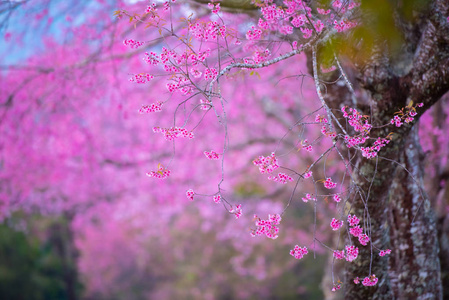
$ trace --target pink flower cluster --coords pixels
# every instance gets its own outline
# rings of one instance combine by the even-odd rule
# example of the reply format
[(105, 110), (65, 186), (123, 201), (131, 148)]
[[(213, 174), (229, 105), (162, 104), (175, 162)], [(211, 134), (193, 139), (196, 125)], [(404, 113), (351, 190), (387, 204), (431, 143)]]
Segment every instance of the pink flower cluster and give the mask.
[(356, 259), (358, 255), (359, 251), (358, 248), (353, 245), (349, 246), (345, 246), (346, 252), (346, 259), (349, 263), (350, 262)]
[(204, 151), (204, 155), (210, 160), (218, 160), (219, 158), (219, 154), (212, 150), (210, 152), (206, 151)]
[(345, 257), (345, 253), (344, 250), (334, 250), (333, 253), (333, 257), (336, 259), (340, 260), (344, 258)]
[[(346, 107), (342, 107), (343, 117), (347, 118), (349, 124), (353, 127), (355, 131), (359, 133), (358, 135), (354, 136), (349, 136), (347, 135), (344, 137), (345, 143), (348, 148), (357, 147), (362, 144), (366, 142), (369, 138), (370, 130), (372, 129), (372, 125), (368, 121), (368, 116), (363, 115), (355, 109), (349, 108), (349, 113), (346, 111)], [(369, 147), (360, 147), (361, 152), (363, 157), (370, 158), (376, 157), (378, 152), (390, 142), (389, 138), (379, 138)]]
[(359, 224), (360, 220), (357, 216), (349, 214), (348, 217), (347, 222), (348, 220), (349, 226), (354, 226)]
[(350, 29), (356, 26), (357, 26), (357, 22), (352, 22), (348, 20), (344, 19), (340, 20), (341, 21), (334, 20), (334, 27), (337, 31), (338, 32), (342, 32)]
[(293, 178), (288, 175), (284, 173), (280, 173), (276, 176), (269, 176), (268, 179), (273, 181), (278, 182), (282, 184), (286, 184), (288, 181), (291, 182), (293, 181)]
[(363, 228), (361, 228), (358, 224), (357, 226), (353, 226), (355, 227), (350, 228), (350, 234), (351, 234), (355, 237), (359, 237), (363, 232)]
[(212, 3), (208, 3), (209, 10), (210, 8), (212, 11), (212, 13), (218, 14), (218, 13), (220, 10), (220, 3), (215, 4), (215, 5)]
[(247, 34), (246, 32), (246, 36), (248, 40), (257, 40), (261, 38), (262, 34), (262, 30), (258, 29), (253, 26), (252, 26), (250, 30), (248, 30)]
[(379, 254), (379, 256), (383, 256), (387, 255), (391, 253), (391, 250), (389, 249), (385, 249), (387, 250), (381, 250)]
[(356, 259), (358, 255), (359, 251), (358, 248), (353, 245), (351, 246), (345, 246), (346, 252), (346, 256), (345, 254), (345, 250), (334, 250), (333, 253), (333, 257), (336, 259), (340, 260), (344, 258), (346, 259), (346, 261), (350, 262)]
[(160, 62), (157, 54), (153, 52), (148, 53), (147, 51), (145, 54), (145, 57), (143, 59), (147, 64), (155, 66)]
[(363, 233), (363, 228), (361, 228), (359, 224), (360, 220), (354, 214), (353, 216), (349, 214), (348, 217), (348, 222), (351, 227), (349, 231), (351, 235), (355, 236), (353, 237), (358, 237), (360, 243), (364, 246), (366, 246), (370, 240), (369, 236), (368, 235)]
[(359, 237), (359, 242), (364, 246), (366, 246), (368, 243), (370, 239), (367, 234), (360, 234)]
[(161, 107), (163, 103), (161, 102), (157, 102), (149, 105), (141, 105), (143, 106), (139, 109), (139, 113), (141, 114), (155, 112), (159, 112), (162, 110)]
[(158, 133), (162, 133), (165, 137), (166, 140), (170, 141), (175, 140), (175, 139), (180, 137), (192, 139), (194, 138), (194, 133), (183, 128), (177, 127), (164, 128), (158, 127), (154, 127), (152, 132)]
[(193, 198), (195, 194), (193, 190), (191, 189), (190, 189), (186, 191), (186, 195), (189, 200), (193, 201)]
[(123, 42), (123, 43), (125, 46), (129, 46), (130, 48), (134, 48), (136, 49), (141, 46), (144, 45), (144, 42), (137, 41), (132, 39), (125, 39)]
[(349, 108), (349, 112), (350, 113), (346, 112), (346, 106), (343, 106), (341, 110), (343, 113), (343, 117), (347, 119), (348, 119), (348, 123), (353, 127), (356, 132), (359, 132), (363, 134), (368, 135), (372, 127), (372, 125), (368, 123), (368, 117), (363, 115), (355, 109), (351, 108)]
[(306, 150), (307, 152), (311, 152), (313, 149), (312, 145), (309, 144), (307, 139), (306, 138), (303, 142), (302, 140), (298, 148), (298, 151), (302, 149)]
[(413, 106), (411, 102), (409, 105), (397, 112), (393, 119), (389, 122), (397, 127), (401, 127), (404, 123), (402, 122), (408, 123), (412, 122), (417, 114), (416, 109), (418, 107), (423, 107), (424, 103), (418, 103), (418, 104), (414, 106)]
[(366, 276), (362, 282), (363, 285), (366, 286), (373, 286), (377, 284), (378, 280), (378, 279), (375, 275), (375, 274), (370, 275), (372, 276), (367, 277)]
[(189, 24), (189, 30), (192, 35), (198, 40), (211, 41), (216, 41), (218, 37), (225, 38), (227, 30), (225, 25), (221, 26), (218, 22), (214, 21), (207, 22), (201, 22), (193, 23)]
[(271, 53), (269, 49), (265, 49), (264, 51), (255, 51), (254, 55), (253, 56), (253, 60), (255, 64), (258, 64), (267, 60), (271, 57)]
[(333, 228), (331, 229), (335, 231), (337, 230), (343, 226), (343, 222), (342, 220), (338, 220), (334, 218), (333, 218), (330, 224), (330, 226)]
[(348, 218), (349, 227), (350, 226), (354, 226), (360, 223), (360, 219), (355, 215), (350, 215), (349, 213)]
[(306, 197), (304, 197), (303, 196), (302, 201), (306, 203), (310, 200), (312, 201), (316, 201), (316, 198), (312, 198), (310, 194), (308, 193), (307, 192)]
[(304, 179), (310, 178), (312, 175), (312, 171), (309, 171), (304, 174)]
[(221, 199), (221, 195), (216, 195), (213, 197), (213, 201), (218, 204), (219, 202), (220, 204)]
[(241, 204), (238, 205), (237, 204), (235, 208), (231, 208), (229, 211), (230, 213), (234, 214), (236, 219), (239, 219), (242, 215), (242, 211)]
[(153, 177), (159, 179), (163, 179), (167, 178), (170, 174), (170, 170), (169, 170), (165, 168), (160, 164), (158, 166), (158, 170), (156, 171), (151, 171), (145, 174), (148, 175), (146, 176)]
[(191, 93), (192, 91), (192, 87), (190, 83), (189, 79), (186, 78), (182, 76), (176, 76), (178, 77), (173, 77), (169, 80), (174, 81), (171, 83), (167, 83), (166, 86), (168, 90), (168, 91), (172, 93), (178, 91), (182, 93), (183, 95), (187, 95)]
[(134, 82), (142, 84), (151, 81), (154, 77), (154, 76), (147, 73), (142, 73), (140, 74), (136, 74), (132, 76), (129, 80), (130, 82)]
[(331, 10), (330, 9), (326, 10), (321, 8), (317, 8), (317, 12), (322, 15), (326, 15), (330, 14)]
[(297, 245), (296, 245), (293, 250), (290, 251), (290, 255), (291, 255), (297, 259), (302, 259), (304, 255), (308, 254), (308, 251), (306, 247), (305, 246), (302, 248)]
[[(374, 275), (376, 274), (372, 274), (372, 275), (363, 279), (362, 284), (365, 286), (373, 286), (377, 284), (378, 280), (378, 278)], [(361, 278), (357, 277), (352, 281), (356, 284), (359, 284)]]
[(337, 194), (336, 193), (333, 197), (333, 200), (338, 203), (339, 202), (341, 201), (341, 197)]
[(218, 75), (218, 71), (214, 68), (207, 68), (204, 72), (204, 78), (207, 80), (212, 80), (216, 79)]
[(263, 174), (268, 173), (266, 174), (272, 173), (275, 169), (279, 168), (278, 162), (274, 152), (272, 152), (271, 156), (263, 157), (265, 156), (260, 156), (256, 159), (253, 162), (253, 164), (259, 167), (259, 170), (261, 174)]
[(257, 227), (256, 229), (251, 231), (251, 236), (256, 237), (254, 236), (259, 236), (264, 235), (269, 238), (274, 239), (278, 238), (279, 229), (277, 225), (279, 225), (281, 220), (281, 216), (278, 214), (270, 215), (269, 213), (267, 220), (263, 220), (261, 219), (256, 215), (254, 215), (254, 219), (256, 220), (255, 224)]
[(324, 125), (326, 126), (322, 126), (321, 131), (322, 134), (328, 137), (333, 138), (337, 136), (336, 132), (330, 131), (330, 129), (329, 125)]
[(157, 10), (156, 5), (155, 3), (151, 3), (151, 5), (150, 5), (146, 8), (145, 13), (155, 13)]
[(382, 147), (386, 146), (390, 141), (388, 138), (381, 138), (379, 137), (374, 143), (371, 147), (360, 147), (360, 149), (362, 152), (362, 156), (368, 158), (368, 159), (371, 158), (375, 157)]
[(315, 122), (323, 123), (327, 124), (328, 123), (328, 119), (325, 117), (318, 114), (315, 117)]
[(324, 187), (328, 189), (331, 189), (336, 187), (336, 183), (332, 182), (332, 180), (329, 176), (324, 182)]
[(331, 291), (333, 292), (337, 291), (341, 289), (341, 284), (335, 284), (332, 289)]

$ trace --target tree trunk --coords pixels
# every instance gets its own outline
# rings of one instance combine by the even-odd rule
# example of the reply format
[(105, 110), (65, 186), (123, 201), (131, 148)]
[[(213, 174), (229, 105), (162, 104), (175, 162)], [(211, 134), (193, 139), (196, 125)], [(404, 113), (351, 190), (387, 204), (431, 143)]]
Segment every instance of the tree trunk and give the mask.
[(423, 173), (421, 163), (423, 155), (418, 139), (417, 129), (413, 129), (408, 135), (405, 144), (405, 150), (400, 154), (399, 161), (401, 165), (397, 165), (389, 193), (389, 206), (390, 242), (394, 255), (391, 256), (389, 273), (395, 298), (400, 299), (442, 299), (442, 294), (440, 261), (438, 256), (439, 250), (435, 218), (428, 199), (421, 189)]
[[(387, 151), (392, 160), (370, 160), (360, 161), (359, 167), (362, 175), (358, 177), (357, 183), (364, 192), (370, 196), (365, 198), (366, 205), (360, 199), (353, 203), (352, 211), (357, 215), (366, 216), (368, 221), (363, 226), (369, 226), (372, 243), (379, 249), (391, 248), (392, 252), (390, 256), (380, 257), (377, 250), (371, 254), (372, 249), (368, 246), (361, 246), (359, 256), (354, 262), (346, 264), (346, 280), (345, 299), (442, 299), (442, 293), (440, 260), (438, 256), (439, 248), (435, 219), (430, 203), (421, 189), (422, 181), (421, 151), (416, 128), (408, 132), (405, 139), (397, 141), (395, 145)], [(379, 280), (377, 285), (373, 287), (367, 287), (353, 284), (353, 278), (358, 277), (363, 278), (370, 274), (375, 274)], [(371, 184), (369, 179), (376, 175)], [(357, 245), (357, 241), (353, 239), (352, 243)]]

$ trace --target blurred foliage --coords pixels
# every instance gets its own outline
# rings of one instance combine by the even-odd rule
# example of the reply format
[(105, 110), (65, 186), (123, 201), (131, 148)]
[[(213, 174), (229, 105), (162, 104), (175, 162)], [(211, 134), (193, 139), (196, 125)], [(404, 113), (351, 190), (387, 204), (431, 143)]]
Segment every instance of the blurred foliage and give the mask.
[[(8, 220), (9, 226), (4, 224), (0, 224), (0, 299), (29, 300), (56, 300), (75, 299), (67, 291), (67, 259), (63, 257), (57, 248), (55, 242), (59, 233), (54, 230), (55, 226), (66, 226), (66, 220), (48, 221), (41, 218), (37, 224), (32, 223), (38, 228), (44, 226), (47, 234), (43, 241), (34, 234), (24, 229), (24, 222), (15, 224), (13, 219)], [(77, 289), (80, 291), (80, 284)]]
[[(321, 49), (320, 58), (324, 65), (331, 65), (334, 58), (334, 52), (344, 55), (350, 58), (353, 62), (362, 64), (371, 57), (372, 52), (380, 48), (393, 57), (401, 53), (404, 49), (405, 38), (401, 29), (409, 26), (419, 20), (420, 15), (428, 9), (430, 2), (425, 0), (409, 0), (405, 1), (395, 0), (380, 0), (376, 1), (362, 1), (360, 12), (353, 16), (353, 20), (357, 19), (359, 25), (351, 30), (350, 34), (341, 35), (343, 34), (334, 35), (332, 39)], [(327, 7), (331, 1), (327, 0), (318, 1), (318, 7)]]

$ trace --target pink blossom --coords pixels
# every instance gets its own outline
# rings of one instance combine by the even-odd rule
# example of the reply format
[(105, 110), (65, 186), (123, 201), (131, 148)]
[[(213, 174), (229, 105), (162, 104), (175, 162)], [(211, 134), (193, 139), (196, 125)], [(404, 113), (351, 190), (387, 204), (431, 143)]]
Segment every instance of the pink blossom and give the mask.
[(351, 234), (355, 237), (359, 237), (362, 233), (363, 232), (363, 228), (361, 228), (358, 224), (357, 226), (350, 228), (350, 234)]
[(144, 42), (137, 41), (132, 39), (125, 39), (123, 42), (123, 44), (126, 46), (130, 46), (128, 47), (136, 49), (144, 44)]
[(341, 8), (342, 4), (340, 0), (335, 0), (332, 4), (333, 7), (336, 8)]
[(331, 291), (334, 292), (340, 290), (341, 286), (341, 284), (338, 284), (334, 285), (334, 286)]
[(214, 5), (213, 3), (209, 3), (208, 6), (212, 11), (212, 13), (218, 14), (218, 13), (220, 10), (220, 3), (218, 3)]
[(358, 248), (353, 245), (349, 246), (347, 246), (345, 247), (346, 251), (346, 259), (349, 263), (350, 262), (356, 259), (358, 255), (359, 251)]
[(160, 164), (159, 163), (157, 171), (151, 171), (145, 174), (147, 175), (147, 176), (156, 178), (160, 179), (164, 179), (168, 177), (170, 174), (170, 170), (169, 170), (165, 168)]
[(317, 8), (317, 12), (322, 15), (328, 15), (331, 11), (330, 9), (326, 10), (325, 9)]
[(183, 128), (178, 127), (162, 128), (158, 127), (154, 127), (152, 132), (158, 133), (162, 133), (165, 137), (166, 140), (170, 141), (175, 140), (175, 139), (180, 137), (192, 139), (194, 138), (194, 133)]
[(251, 235), (254, 236), (252, 237), (264, 235), (269, 238), (274, 239), (278, 238), (279, 229), (277, 225), (279, 225), (281, 220), (281, 216), (278, 214), (270, 215), (269, 213), (267, 220), (263, 220), (261, 219), (256, 215), (254, 215), (256, 229), (251, 231)]
[(359, 242), (363, 245), (366, 246), (370, 239), (367, 234), (361, 234), (357, 237), (359, 238)]
[(334, 231), (338, 230), (339, 228), (343, 226), (343, 222), (342, 220), (338, 220), (334, 218), (333, 218), (330, 224), (330, 225)]
[(213, 201), (218, 204), (219, 202), (220, 204), (221, 199), (221, 195), (216, 195), (213, 197)]
[(150, 81), (154, 78), (154, 76), (147, 73), (142, 73), (140, 74), (136, 74), (132, 76), (129, 80), (130, 82), (134, 82), (142, 84)]
[(212, 150), (210, 152), (206, 151), (204, 151), (204, 155), (210, 160), (218, 160), (219, 158), (219, 154)]
[(211, 80), (216, 79), (216, 78), (218, 75), (218, 71), (214, 68), (207, 68), (204, 72), (204, 78), (207, 80)]
[(336, 183), (332, 182), (332, 180), (329, 176), (325, 181), (324, 183), (324, 187), (328, 189), (331, 189), (336, 187)]
[(305, 173), (304, 176), (305, 179), (310, 178), (312, 175), (312, 171), (309, 171)]
[(339, 259), (340, 260), (344, 258), (345, 257), (345, 253), (344, 250), (338, 251), (340, 250), (334, 250), (333, 252), (333, 256), (335, 259)]
[(276, 176), (269, 176), (268, 179), (273, 181), (278, 182), (282, 184), (286, 184), (288, 180), (289, 182), (293, 181), (293, 178), (288, 175), (284, 173), (280, 173)]
[(186, 191), (186, 195), (189, 200), (193, 201), (193, 198), (195, 194), (193, 190), (191, 189), (190, 189)]
[(308, 193), (305, 195), (307, 196), (302, 198), (303, 202), (307, 203), (309, 200), (314, 201), (316, 201), (316, 198), (312, 198), (310, 194)]
[(353, 282), (356, 284), (359, 284), (360, 283), (360, 279), (361, 278), (358, 277), (354, 278)]
[(311, 29), (302, 27), (300, 29), (303, 34), (303, 38), (306, 39), (310, 38), (312, 35), (313, 31)]
[(193, 76), (195, 78), (201, 78), (202, 74), (202, 72), (201, 72), (195, 68), (191, 68), (190, 71), (190, 72)]
[(277, 159), (274, 152), (270, 156), (264, 157), (265, 156), (260, 156), (256, 159), (253, 162), (253, 164), (259, 167), (260, 174), (271, 173), (280, 166), (277, 164)]
[(242, 211), (241, 204), (238, 205), (237, 204), (235, 208), (232, 208), (228, 211), (233, 214), (234, 214), (236, 219), (239, 219), (241, 217), (242, 213)]
[(378, 279), (373, 273), (371, 276), (367, 277), (366, 276), (362, 282), (363, 285), (366, 286), (373, 286), (377, 284), (378, 280)]
[(326, 123), (327, 125), (328, 122), (327, 118), (323, 116), (322, 116), (319, 114), (318, 113), (315, 117), (315, 122), (324, 123)]
[(305, 246), (302, 248), (297, 245), (296, 245), (294, 249), (290, 251), (290, 255), (294, 256), (297, 259), (302, 259), (304, 255), (308, 254), (308, 250), (307, 249)]
[(338, 203), (339, 202), (341, 201), (341, 197), (337, 194), (336, 193), (333, 197), (333, 200)]
[(161, 107), (163, 103), (161, 102), (157, 102), (149, 105), (141, 105), (143, 106), (139, 109), (139, 113), (141, 114), (155, 112), (159, 112), (162, 110)]
[(146, 52), (145, 55), (145, 57), (143, 59), (147, 64), (152, 65), (156, 65), (160, 62), (157, 54), (153, 52), (149, 52), (151, 53)]
[(360, 221), (359, 218), (357, 218), (354, 214), (353, 217), (350, 213), (348, 216), (348, 220), (347, 220), (350, 226), (354, 226), (358, 224), (359, 224)]
[(256, 29), (253, 25), (250, 30), (248, 30), (247, 34), (246, 32), (246, 36), (248, 40), (256, 40), (260, 39), (262, 34), (262, 30), (258, 29)]
[(391, 253), (391, 250), (389, 249), (385, 249), (387, 250), (381, 250), (379, 254), (379, 256), (384, 256)]
[(319, 33), (321, 33), (324, 28), (324, 25), (321, 20), (317, 20), (314, 24), (314, 26), (315, 30)]

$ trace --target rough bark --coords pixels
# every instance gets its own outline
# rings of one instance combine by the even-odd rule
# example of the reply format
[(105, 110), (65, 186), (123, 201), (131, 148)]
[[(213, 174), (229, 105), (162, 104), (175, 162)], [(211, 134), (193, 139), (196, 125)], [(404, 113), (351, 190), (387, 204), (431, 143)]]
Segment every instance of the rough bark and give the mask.
[(388, 215), (390, 227), (390, 244), (393, 250), (393, 254), (390, 260), (390, 272), (391, 284), (396, 299), (440, 299), (442, 295), (441, 278), (440, 274), (439, 249), (435, 218), (428, 199), (421, 196), (422, 176), (421, 161), (422, 153), (417, 136), (417, 130), (412, 130), (407, 137), (404, 149), (400, 154), (399, 163), (396, 167), (393, 180), (388, 194), (389, 206)]

